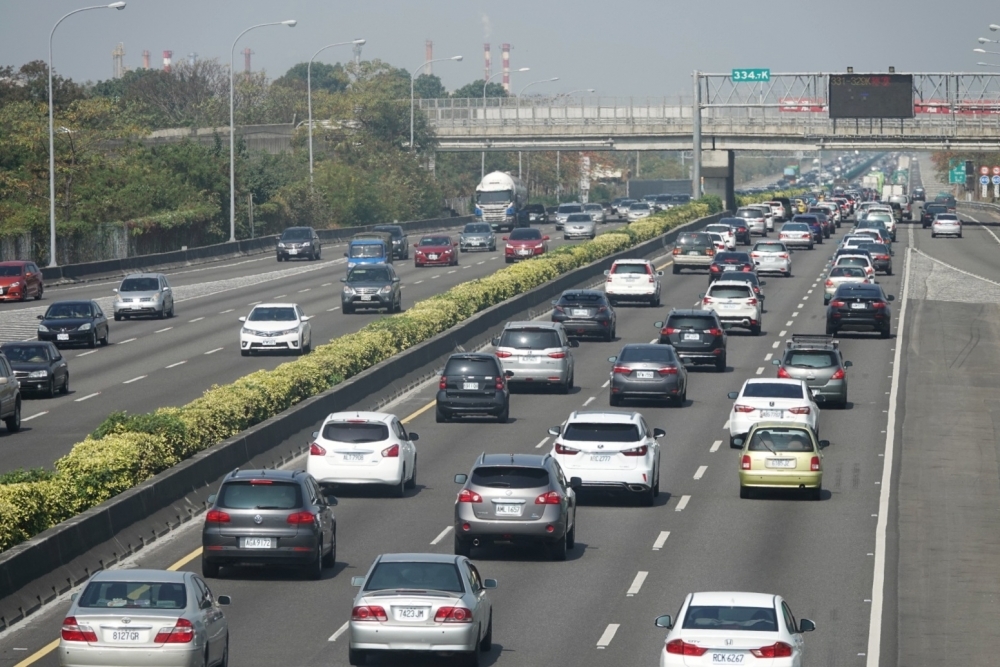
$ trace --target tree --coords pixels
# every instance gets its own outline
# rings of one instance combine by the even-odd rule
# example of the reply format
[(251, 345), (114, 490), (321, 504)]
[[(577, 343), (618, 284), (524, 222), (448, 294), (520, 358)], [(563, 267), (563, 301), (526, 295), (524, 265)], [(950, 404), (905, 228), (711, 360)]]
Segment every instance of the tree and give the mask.
[(439, 77), (432, 74), (422, 74), (415, 79), (413, 84), (414, 96), (421, 99), (436, 99), (448, 97), (448, 94)]
[[(479, 79), (463, 86), (457, 89), (452, 93), (451, 97), (458, 99), (469, 98), (483, 98), (483, 93), (484, 79)], [(499, 98), (509, 96), (507, 92), (500, 83), (490, 82), (486, 87), (486, 97), (493, 98)]]
[[(322, 90), (332, 93), (343, 92), (350, 84), (350, 79), (343, 65), (339, 63), (333, 65), (313, 61), (311, 69), (311, 85), (313, 93)], [(309, 78), (308, 63), (304, 62), (295, 65), (282, 76), (274, 81), (272, 85), (288, 87), (303, 91), (307, 90), (307, 79)]]
[[(10, 66), (0, 67), (0, 106), (11, 103), (26, 101), (47, 104), (48, 98), (48, 65), (44, 61), (36, 60), (24, 64), (16, 71)], [(53, 100), (55, 108), (65, 108), (73, 102), (86, 97), (84, 88), (70, 79), (53, 74)]]

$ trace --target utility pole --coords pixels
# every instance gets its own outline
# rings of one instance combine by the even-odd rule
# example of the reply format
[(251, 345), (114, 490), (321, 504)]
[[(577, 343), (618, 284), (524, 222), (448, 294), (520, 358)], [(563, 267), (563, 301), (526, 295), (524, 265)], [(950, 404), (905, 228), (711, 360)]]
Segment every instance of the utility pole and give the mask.
[(693, 132), (693, 143), (692, 160), (693, 164), (692, 175), (692, 199), (700, 199), (701, 195), (701, 169), (702, 165), (701, 142), (701, 100), (700, 77), (699, 71), (695, 70), (693, 74), (693, 80), (694, 94), (692, 110)]
[(557, 204), (561, 202), (561, 184), (560, 163), (561, 151), (556, 150), (557, 158), (556, 168), (557, 174), (557, 181), (556, 188)]

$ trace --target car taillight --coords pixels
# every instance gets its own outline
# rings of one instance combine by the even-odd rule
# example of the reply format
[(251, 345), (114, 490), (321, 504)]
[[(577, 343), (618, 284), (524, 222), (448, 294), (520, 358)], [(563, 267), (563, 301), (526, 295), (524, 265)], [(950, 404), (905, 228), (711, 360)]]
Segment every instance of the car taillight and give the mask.
[(756, 298), (752, 297), (747, 300), (747, 304), (750, 305), (757, 305), (758, 301)]
[(194, 638), (194, 631), (193, 624), (188, 620), (180, 617), (172, 628), (161, 628), (157, 633), (154, 639), (154, 643), (162, 644), (163, 643), (173, 644), (178, 643), (190, 643)]
[(208, 512), (205, 519), (206, 523), (229, 523), (231, 519), (228, 513), (218, 510), (213, 509)]
[(744, 272), (749, 272), (753, 270), (753, 269), (752, 265), (748, 264), (744, 264), (742, 270)]
[(715, 336), (722, 336), (723, 334), (723, 330), (716, 328), (710, 328), (712, 329), (705, 330), (704, 333)]
[(357, 606), (352, 609), (351, 621), (387, 621), (387, 616), (384, 608), (380, 606), (367, 605), (365, 606)]
[(678, 371), (677, 367), (673, 366), (669, 366), (658, 369), (658, 371), (661, 376), (670, 375), (677, 375)]
[(315, 442), (310, 444), (310, 456), (325, 456), (327, 452), (324, 448)]
[(494, 354), (499, 358), (508, 358), (512, 356), (512, 353), (507, 351), (498, 351)]
[(400, 447), (397, 443), (391, 446), (382, 450), (381, 453), (382, 457), (387, 458), (399, 458)]
[(435, 622), (456, 623), (471, 623), (473, 619), (472, 613), (469, 609), (461, 607), (440, 607), (437, 611), (434, 618)]
[(562, 352), (553, 352), (546, 355), (550, 358), (557, 359), (562, 359), (567, 357), (566, 353)]
[(495, 390), (501, 391), (505, 388), (505, 377), (496, 377), (495, 380)]
[(666, 643), (665, 647), (667, 652), (671, 654), (690, 656), (702, 656), (708, 649), (694, 644), (688, 643), (680, 639), (676, 639)]
[(799, 407), (795, 407), (789, 408), (789, 412), (793, 414), (800, 415), (806, 415), (810, 414), (811, 410), (810, 406), (803, 406)]
[(734, 407), (734, 411), (740, 413), (748, 413), (752, 412), (756, 409), (752, 406), (737, 404)]
[(706, 255), (711, 256), (712, 256), (715, 254), (715, 250), (711, 248), (707, 248), (709, 249), (706, 249)]
[(830, 286), (834, 286), (834, 282), (831, 280), (829, 279), (825, 281), (825, 285), (829, 287)]
[(290, 514), (285, 521), (289, 524), (296, 525), (311, 524), (316, 521), (316, 516), (311, 512), (303, 511)]
[(836, 308), (841, 308), (845, 306), (845, 302), (841, 300), (834, 300), (830, 302), (830, 306)]
[(439, 390), (443, 390), (447, 389), (447, 378), (443, 375), (440, 379), (439, 386)]
[(748, 455), (744, 455), (741, 460), (741, 468), (744, 470), (750, 470), (752, 465), (751, 457)]
[(672, 252), (673, 255), (677, 255), (681, 254), (682, 250), (680, 247), (675, 247)]
[(887, 255), (876, 255), (876, 259), (881, 260), (889, 260), (891, 256)]
[(778, 366), (777, 377), (779, 378), (792, 379), (792, 377), (785, 368)]
[(463, 503), (463, 502), (472, 503), (482, 503), (482, 499), (481, 495), (468, 489), (462, 489), (458, 495), (458, 502)]
[(820, 471), (820, 460), (819, 456), (812, 456), (810, 466), (811, 471)]
[(759, 658), (771, 658), (792, 657), (792, 647), (784, 642), (776, 642), (775, 644), (762, 647), (758, 649), (751, 649), (750, 653)]
[(555, 451), (557, 454), (570, 455), (575, 455), (579, 453), (579, 450), (574, 448), (568, 447), (560, 443), (555, 443)]
[(655, 283), (655, 278), (653, 275), (649, 275), (648, 278), (648, 282), (651, 283)]
[(871, 306), (875, 309), (882, 309), (886, 308), (887, 304), (885, 302), (877, 301), (875, 302), (871, 302)]
[(74, 617), (65, 617), (61, 632), (62, 639), (66, 641), (87, 642), (97, 642), (98, 639), (93, 629), (87, 625), (80, 625)]
[(632, 370), (630, 367), (622, 366), (614, 366), (612, 370), (613, 374), (622, 374), (627, 375), (631, 374)]
[(702, 302), (702, 303), (707, 305), (708, 304), (712, 303), (712, 298), (710, 297), (703, 297)]
[(556, 491), (550, 491), (536, 497), (535, 502), (536, 505), (559, 505), (562, 500), (562, 496)]
[(831, 379), (836, 380), (841, 380), (845, 378), (846, 374), (844, 368), (839, 368), (831, 377)]
[(680, 330), (676, 328), (670, 327), (665, 327), (661, 329), (661, 334), (664, 335), (670, 335), (676, 333), (678, 333)]
[(648, 448), (646, 445), (641, 445), (641, 446), (634, 448), (622, 451), (621, 453), (625, 456), (635, 457), (644, 456), (647, 454)]

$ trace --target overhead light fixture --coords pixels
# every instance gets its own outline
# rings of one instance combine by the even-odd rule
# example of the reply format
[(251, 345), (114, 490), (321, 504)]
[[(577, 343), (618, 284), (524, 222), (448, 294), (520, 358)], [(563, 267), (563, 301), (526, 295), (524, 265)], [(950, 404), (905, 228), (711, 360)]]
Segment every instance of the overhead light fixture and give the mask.
[(847, 68), (847, 72), (848, 74), (852, 74), (854, 73), (854, 69), (852, 66), (848, 66)]
[(890, 74), (895, 73), (895, 67), (893, 66), (889, 66), (888, 70)]

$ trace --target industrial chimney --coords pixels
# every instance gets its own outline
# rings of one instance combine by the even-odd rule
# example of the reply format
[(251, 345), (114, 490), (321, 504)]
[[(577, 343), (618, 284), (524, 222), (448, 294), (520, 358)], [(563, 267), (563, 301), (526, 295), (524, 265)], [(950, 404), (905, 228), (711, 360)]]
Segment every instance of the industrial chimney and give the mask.
[(510, 44), (504, 43), (502, 46), (502, 84), (505, 92), (509, 93), (510, 91)]
[(148, 49), (142, 51), (142, 63), (143, 69), (150, 70), (150, 52)]
[(172, 64), (172, 58), (173, 52), (170, 50), (165, 50), (162, 52), (163, 56), (163, 70), (170, 73)]
[[(433, 60), (433, 41), (429, 39), (425, 41), (425, 60), (429, 62), (429, 61)], [(432, 65), (428, 64), (425, 69), (424, 74), (431, 75), (432, 73)]]
[(125, 71), (123, 59), (125, 55), (125, 51), (123, 43), (119, 43), (112, 52), (113, 60), (113, 78), (117, 79), (122, 77)]
[(252, 53), (253, 53), (249, 47), (248, 47), (243, 50), (244, 60), (244, 71), (246, 76), (249, 77), (251, 70), (251, 57)]
[(484, 43), (484, 82), (489, 81), (492, 73), (491, 62), (491, 45), (488, 43)]

